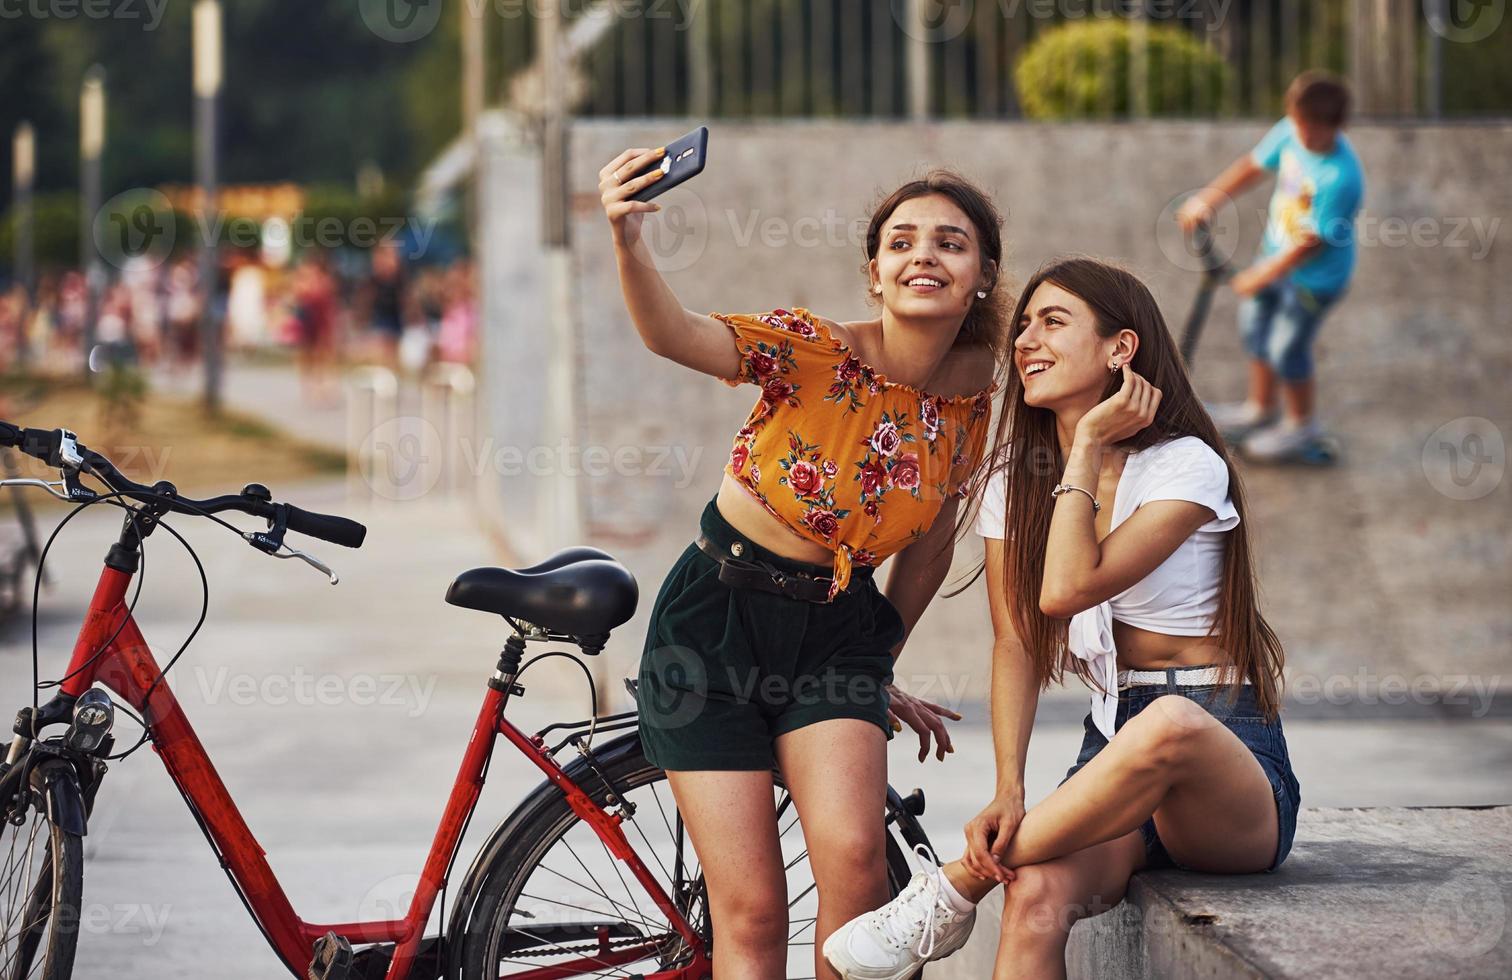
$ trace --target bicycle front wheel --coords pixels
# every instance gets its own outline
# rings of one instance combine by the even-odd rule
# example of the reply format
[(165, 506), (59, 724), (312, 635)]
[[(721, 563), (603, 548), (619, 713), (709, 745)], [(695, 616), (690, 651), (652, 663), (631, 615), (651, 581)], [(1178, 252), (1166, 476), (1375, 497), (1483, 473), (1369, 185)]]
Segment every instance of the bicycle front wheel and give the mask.
[[(497, 980), (517, 975), (602, 977), (687, 971), (694, 955), (670, 921), (555, 787), (547, 784), (507, 820), (481, 858), (486, 867), (474, 870), (479, 882), (466, 922), (460, 956), (463, 980)], [(616, 805), (629, 804), (621, 830), (711, 954), (713, 938), (702, 874), (662, 771), (644, 759), (638, 736), (630, 734), (594, 751), (598, 768), (622, 797)], [(788, 878), (789, 912), (788, 978), (813, 978), (817, 893), (796, 810), (778, 772), (774, 772), (774, 804)], [(905, 855), (914, 841), (901, 838), (897, 818), (908, 820), (912, 836), (920, 833), (911, 818), (890, 804), (888, 815), (888, 874), (890, 894), (897, 895), (913, 873)], [(576, 761), (567, 771), (601, 805), (611, 792), (588, 765)]]
[(0, 828), (0, 965), (0, 978), (11, 980), (67, 980), (72, 974), (82, 899), (82, 839), (51, 821), (48, 793), (78, 793), (68, 764), (51, 760), (29, 767), (22, 759), (0, 781), (0, 802), (5, 808), (5, 822)]

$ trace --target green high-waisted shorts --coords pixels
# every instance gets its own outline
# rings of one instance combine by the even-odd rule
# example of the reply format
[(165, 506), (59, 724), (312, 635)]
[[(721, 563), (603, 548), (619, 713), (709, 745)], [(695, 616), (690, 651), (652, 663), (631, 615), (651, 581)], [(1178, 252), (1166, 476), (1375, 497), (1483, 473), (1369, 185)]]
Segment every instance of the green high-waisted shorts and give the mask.
[[(638, 679), (639, 729), (647, 759), (666, 770), (764, 770), (773, 767), (776, 737), (823, 720), (847, 718), (873, 722), (891, 738), (886, 687), (892, 680), (892, 648), (905, 637), (903, 618), (876, 586), (871, 567), (855, 566), (847, 589), (829, 603), (816, 603), (758, 590), (733, 588), (719, 580), (720, 563), (691, 543), (663, 581), (652, 609)], [(763, 560), (787, 572), (829, 577), (830, 567), (789, 560), (744, 538), (725, 520), (712, 499), (699, 520), (704, 534), (724, 555), (738, 542), (741, 561)]]

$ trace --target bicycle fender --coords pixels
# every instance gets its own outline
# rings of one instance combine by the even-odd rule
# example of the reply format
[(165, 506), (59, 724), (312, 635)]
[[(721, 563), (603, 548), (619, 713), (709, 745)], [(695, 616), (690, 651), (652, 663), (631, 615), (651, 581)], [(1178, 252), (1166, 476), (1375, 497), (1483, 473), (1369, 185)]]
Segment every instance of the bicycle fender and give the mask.
[(62, 831), (83, 838), (87, 831), (87, 814), (83, 793), (73, 767), (63, 762), (46, 762), (41, 764), (49, 820)]

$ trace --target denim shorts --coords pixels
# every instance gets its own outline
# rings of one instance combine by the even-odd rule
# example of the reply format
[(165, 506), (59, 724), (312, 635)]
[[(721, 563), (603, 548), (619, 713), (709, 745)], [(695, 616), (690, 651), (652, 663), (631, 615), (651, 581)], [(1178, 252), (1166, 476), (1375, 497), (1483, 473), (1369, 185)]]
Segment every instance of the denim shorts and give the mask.
[(1304, 381), (1313, 375), (1312, 345), (1319, 326), (1327, 313), (1339, 300), (1343, 294), (1325, 294), (1312, 291), (1284, 279), (1265, 288), (1243, 301), (1239, 311), (1240, 334), (1244, 347), (1253, 358), (1266, 361), (1283, 380)]
[[(663, 582), (652, 609), (638, 679), (639, 730), (647, 760), (672, 771), (765, 770), (773, 767), (776, 737), (824, 720), (847, 717), (877, 724), (890, 740), (888, 685), (892, 679), (892, 648), (905, 637), (903, 618), (876, 586), (872, 567), (855, 565), (848, 588), (827, 604), (751, 589), (734, 588), (719, 580), (720, 562), (690, 543)], [(711, 499), (699, 520), (704, 535), (724, 554), (738, 541), (741, 561), (767, 561), (786, 572), (830, 577), (830, 567), (789, 560), (750, 541), (729, 524)]]
[[(1288, 855), (1294, 839), (1300, 802), (1300, 788), (1292, 768), (1280, 718), (1268, 721), (1262, 716), (1251, 685), (1239, 685), (1233, 704), (1229, 702), (1230, 685), (1194, 686), (1177, 686), (1174, 679), (1176, 669), (1167, 669), (1167, 684), (1139, 685), (1125, 689), (1120, 694), (1115, 724), (1115, 734), (1132, 717), (1166, 694), (1180, 695), (1196, 701), (1240, 739), (1260, 764), (1272, 788), (1278, 815), (1278, 847), (1267, 873), (1276, 871)], [(1147, 868), (1176, 867), (1193, 871), (1170, 856), (1159, 837), (1152, 817), (1140, 827), (1146, 848)], [(1067, 772), (1062, 784), (1091, 760), (1109, 742), (1095, 726), (1090, 712), (1084, 722), (1084, 740), (1076, 762)]]

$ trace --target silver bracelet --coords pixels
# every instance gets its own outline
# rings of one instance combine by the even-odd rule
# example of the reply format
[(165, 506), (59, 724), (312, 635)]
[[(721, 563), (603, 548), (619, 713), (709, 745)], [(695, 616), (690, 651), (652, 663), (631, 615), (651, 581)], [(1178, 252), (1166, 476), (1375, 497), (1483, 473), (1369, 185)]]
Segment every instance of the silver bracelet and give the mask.
[(1100, 504), (1093, 493), (1081, 487), (1058, 483), (1051, 491), (1052, 497), (1057, 497), (1063, 494), (1074, 491), (1084, 494), (1091, 500), (1094, 514), (1100, 512)]

